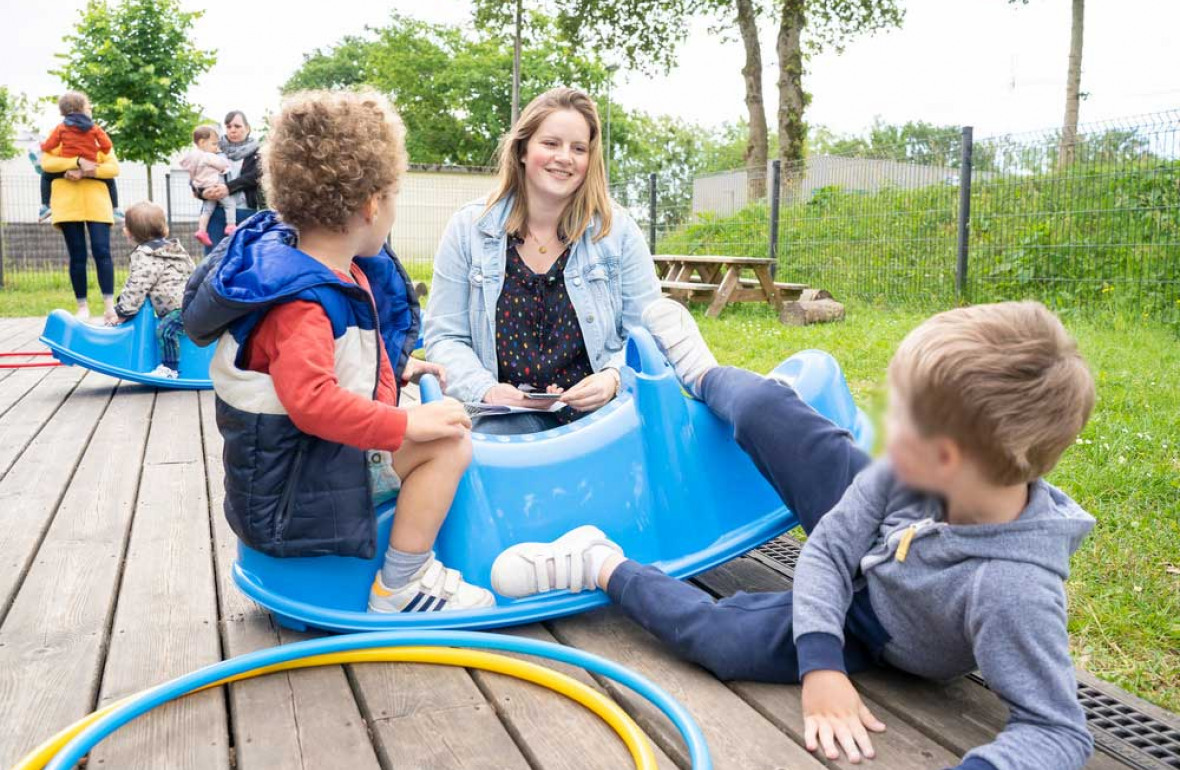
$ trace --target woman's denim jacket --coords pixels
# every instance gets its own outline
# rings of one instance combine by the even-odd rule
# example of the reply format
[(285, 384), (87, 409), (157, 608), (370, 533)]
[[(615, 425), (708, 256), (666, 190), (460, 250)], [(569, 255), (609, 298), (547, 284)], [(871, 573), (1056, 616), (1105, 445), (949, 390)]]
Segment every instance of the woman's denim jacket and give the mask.
[[(486, 392), (498, 383), (495, 317), (505, 273), (507, 241), (505, 222), (512, 203), (511, 196), (499, 202), (484, 215), (485, 199), (469, 202), (451, 218), (435, 258), (432, 287), (425, 319), (426, 358), (446, 367), (449, 395), (463, 401), (481, 401)], [(573, 247), (564, 273), (567, 290), (582, 332), (593, 371), (623, 366), (628, 331), (640, 325), (644, 308), (660, 296), (660, 288), (648, 246), (634, 220), (621, 208), (614, 206), (611, 233), (596, 243), (592, 240), (599, 227), (597, 219)]]

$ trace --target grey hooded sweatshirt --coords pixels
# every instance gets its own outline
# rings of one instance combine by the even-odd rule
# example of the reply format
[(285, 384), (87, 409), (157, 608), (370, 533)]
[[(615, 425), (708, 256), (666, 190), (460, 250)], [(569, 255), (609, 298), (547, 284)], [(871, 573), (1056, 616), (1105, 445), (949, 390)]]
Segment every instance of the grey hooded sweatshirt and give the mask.
[(960, 768), (1008, 770), (1075, 770), (1083, 767), (1094, 747), (1077, 696), (1074, 670), (1069, 651), (1064, 581), (1069, 573), (1069, 559), (1096, 521), (1060, 490), (1040, 479), (1030, 485), (1028, 505), (1014, 522), (990, 525), (953, 525), (946, 522), (943, 501), (901, 485), (887, 461), (877, 461), (858, 476), (837, 505), (820, 522), (803, 547), (795, 575), (793, 621), (801, 674), (817, 669), (843, 669), (841, 652), (845, 621), (854, 591), (866, 586), (873, 609), (890, 639), (882, 652), (887, 663), (929, 679), (950, 679), (978, 669), (990, 687), (1010, 708), (1009, 723), (995, 740), (968, 753)]

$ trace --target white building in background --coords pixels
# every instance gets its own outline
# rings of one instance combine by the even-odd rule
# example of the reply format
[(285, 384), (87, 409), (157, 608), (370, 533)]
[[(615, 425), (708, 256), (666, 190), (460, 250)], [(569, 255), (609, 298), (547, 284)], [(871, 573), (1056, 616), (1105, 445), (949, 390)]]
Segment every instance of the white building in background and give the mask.
[[(839, 187), (846, 191), (873, 192), (889, 187), (912, 189), (944, 184), (958, 185), (958, 168), (907, 163), (885, 160), (817, 155), (807, 157), (804, 177), (798, 188), (798, 200), (809, 201), (816, 190), (826, 187)], [(744, 208), (748, 202), (748, 173), (745, 169), (698, 177), (693, 182), (692, 213), (710, 212), (729, 214)], [(768, 163), (767, 180), (771, 177)]]

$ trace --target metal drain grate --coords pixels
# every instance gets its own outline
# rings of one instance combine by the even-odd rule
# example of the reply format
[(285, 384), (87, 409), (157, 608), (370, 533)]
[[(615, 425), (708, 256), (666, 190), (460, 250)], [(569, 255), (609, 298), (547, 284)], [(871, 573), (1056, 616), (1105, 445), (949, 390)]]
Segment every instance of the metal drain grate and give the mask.
[[(1083, 682), (1078, 683), (1078, 697), (1086, 715), (1088, 725), (1100, 749), (1136, 770), (1180, 770), (1180, 730), (1142, 712), (1111, 694)], [(802, 545), (789, 535), (783, 535), (750, 552), (748, 556), (792, 579)], [(986, 682), (975, 673), (970, 678), (986, 687)]]

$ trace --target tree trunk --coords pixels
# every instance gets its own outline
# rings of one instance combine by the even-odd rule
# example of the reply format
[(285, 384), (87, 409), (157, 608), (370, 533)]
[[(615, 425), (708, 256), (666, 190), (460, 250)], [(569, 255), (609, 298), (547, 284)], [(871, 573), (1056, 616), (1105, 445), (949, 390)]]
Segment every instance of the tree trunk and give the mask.
[(1071, 41), (1068, 66), (1064, 121), (1061, 135), (1058, 158), (1058, 168), (1062, 171), (1074, 163), (1079, 111), (1081, 69), (1083, 45), (1084, 0), (1072, 0), (1072, 12)]
[(514, 128), (519, 117), (521, 52), (522, 13), (521, 0), (517, 0), (515, 12), (515, 22), (514, 43), (511, 108), (511, 121), (509, 130)]
[(768, 133), (762, 89), (762, 64), (756, 17), (752, 0), (736, 0), (738, 24), (745, 48), (746, 60), (742, 71), (746, 89), (745, 99), (749, 116), (749, 133), (744, 159), (747, 167), (749, 200), (758, 200), (766, 197), (766, 181), (768, 154)]
[(778, 115), (779, 155), (782, 165), (781, 175), (784, 191), (789, 192), (801, 180), (803, 172), (803, 152), (806, 127), (802, 119), (807, 101), (802, 85), (803, 63), (801, 38), (805, 22), (805, 0), (783, 0), (777, 43), (780, 70), (778, 79), (779, 99)]
[(148, 162), (146, 165), (147, 185), (147, 195), (149, 202), (154, 200), (152, 168), (152, 163)]

